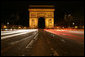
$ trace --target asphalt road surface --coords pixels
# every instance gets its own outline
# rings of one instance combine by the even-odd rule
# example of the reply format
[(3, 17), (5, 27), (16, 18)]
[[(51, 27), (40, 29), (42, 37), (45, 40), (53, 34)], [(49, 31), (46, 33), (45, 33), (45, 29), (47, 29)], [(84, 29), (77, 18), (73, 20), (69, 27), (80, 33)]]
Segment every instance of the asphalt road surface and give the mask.
[[(17, 32), (10, 31), (10, 33), (8, 32), (1, 32), (1, 56), (84, 56), (84, 34), (77, 34), (69, 32), (64, 32), (58, 31), (55, 33), (44, 30), (40, 29), (39, 30), (35, 29), (37, 30), (32, 30), (16, 31)], [(68, 35), (63, 35), (62, 34), (70, 34), (68, 38), (67, 36)], [(75, 36), (79, 36), (77, 37), (79, 38), (75, 37)], [(74, 36), (71, 35), (76, 35)], [(61, 35), (60, 34), (61, 33), (62, 33)]]

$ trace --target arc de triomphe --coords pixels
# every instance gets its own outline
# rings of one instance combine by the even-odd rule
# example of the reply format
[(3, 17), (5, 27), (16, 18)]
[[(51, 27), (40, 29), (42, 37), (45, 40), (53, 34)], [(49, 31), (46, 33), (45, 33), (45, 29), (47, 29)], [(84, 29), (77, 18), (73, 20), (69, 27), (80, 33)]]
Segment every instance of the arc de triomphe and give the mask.
[(28, 10), (29, 12), (29, 27), (32, 28), (38, 28), (38, 24), (39, 26), (38, 21), (38, 20), (40, 17), (44, 17), (45, 19), (45, 28), (54, 28), (54, 12), (55, 10), (53, 5), (30, 5)]

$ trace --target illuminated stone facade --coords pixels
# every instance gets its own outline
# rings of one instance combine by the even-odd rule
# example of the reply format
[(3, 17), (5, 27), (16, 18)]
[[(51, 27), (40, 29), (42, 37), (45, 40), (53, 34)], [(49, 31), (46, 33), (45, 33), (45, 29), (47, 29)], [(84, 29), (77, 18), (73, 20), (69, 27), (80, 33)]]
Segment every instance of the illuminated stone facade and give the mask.
[[(29, 27), (32, 28), (38, 28), (38, 20), (40, 17), (44, 17), (45, 19), (45, 28), (54, 28), (54, 13), (55, 9), (54, 8), (50, 8), (50, 6), (42, 6), (44, 7), (40, 6), (36, 6), (28, 9), (29, 13)], [(38, 8), (37, 9), (37, 7), (38, 7)], [(42, 8), (39, 8), (40, 7)]]

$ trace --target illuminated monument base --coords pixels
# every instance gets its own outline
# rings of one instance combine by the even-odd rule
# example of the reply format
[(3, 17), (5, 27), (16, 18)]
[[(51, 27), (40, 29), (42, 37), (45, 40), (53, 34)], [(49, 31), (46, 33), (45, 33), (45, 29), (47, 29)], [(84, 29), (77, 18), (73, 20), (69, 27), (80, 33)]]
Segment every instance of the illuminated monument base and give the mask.
[(30, 8), (28, 9), (29, 13), (29, 27), (32, 28), (38, 28), (38, 24), (39, 26), (38, 21), (40, 17), (46, 18), (45, 19), (45, 28), (54, 28), (54, 10), (55, 10), (51, 4), (51, 6), (47, 5), (30, 5)]

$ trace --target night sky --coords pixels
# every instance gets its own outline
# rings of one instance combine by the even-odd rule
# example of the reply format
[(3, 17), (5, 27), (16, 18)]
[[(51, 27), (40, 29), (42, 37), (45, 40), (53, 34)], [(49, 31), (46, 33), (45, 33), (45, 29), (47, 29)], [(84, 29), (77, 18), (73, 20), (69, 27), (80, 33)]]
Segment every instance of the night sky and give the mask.
[(25, 0), (21, 1), (23, 0), (19, 1), (5, 1), (3, 0), (1, 3), (1, 18), (2, 16), (1, 20), (1, 24), (6, 24), (8, 21), (9, 23), (15, 25), (13, 24), (17, 25), (28, 26), (29, 24), (29, 17), (28, 6), (31, 5), (54, 5), (55, 7), (55, 23), (61, 21), (59, 20), (63, 20), (64, 16), (65, 13), (70, 14), (72, 14), (72, 16), (80, 16), (82, 20), (84, 17), (84, 1), (51, 1), (53, 0), (49, 1), (23, 1)]

